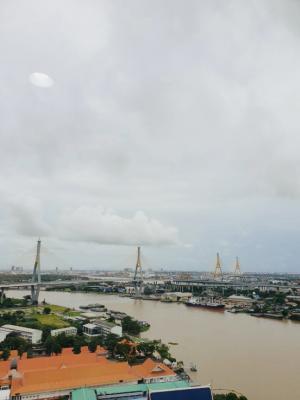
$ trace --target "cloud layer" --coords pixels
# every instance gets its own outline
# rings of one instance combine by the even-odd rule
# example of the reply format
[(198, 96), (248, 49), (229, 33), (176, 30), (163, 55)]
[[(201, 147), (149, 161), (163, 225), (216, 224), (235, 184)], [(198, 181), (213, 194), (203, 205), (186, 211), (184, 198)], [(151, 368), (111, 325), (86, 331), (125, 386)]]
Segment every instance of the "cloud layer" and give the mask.
[[(111, 244), (151, 244), (149, 255), (157, 267), (204, 269), (212, 268), (217, 250), (228, 267), (238, 254), (244, 270), (297, 270), (300, 209), (299, 107), (300, 101), (299, 4), (291, 0), (212, 1), (208, 2), (172, 0), (128, 0), (124, 6), (122, 1), (48, 1), (28, 0), (16, 10), (16, 2), (5, 0), (0, 5), (0, 45), (3, 62), (0, 67), (1, 96), (0, 101), (0, 215), (1, 221), (0, 268), (14, 263), (15, 249), (24, 248), (40, 234), (50, 245), (68, 249), (60, 254), (67, 264), (104, 266), (123, 249), (110, 248)], [(27, 78), (36, 71), (44, 73), (32, 85)], [(79, 252), (76, 242), (85, 243)]]

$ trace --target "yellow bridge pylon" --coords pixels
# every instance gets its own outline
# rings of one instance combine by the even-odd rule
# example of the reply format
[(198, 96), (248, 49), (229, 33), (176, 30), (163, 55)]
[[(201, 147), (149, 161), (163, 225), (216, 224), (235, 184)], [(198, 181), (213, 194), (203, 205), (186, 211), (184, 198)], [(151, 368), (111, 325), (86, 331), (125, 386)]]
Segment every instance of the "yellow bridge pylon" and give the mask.
[(240, 276), (241, 274), (240, 264), (239, 259), (237, 256), (236, 259), (234, 274), (236, 276)]
[(221, 266), (221, 262), (220, 258), (219, 253), (217, 253), (217, 257), (216, 264), (213, 276), (215, 278), (222, 278), (223, 274)]

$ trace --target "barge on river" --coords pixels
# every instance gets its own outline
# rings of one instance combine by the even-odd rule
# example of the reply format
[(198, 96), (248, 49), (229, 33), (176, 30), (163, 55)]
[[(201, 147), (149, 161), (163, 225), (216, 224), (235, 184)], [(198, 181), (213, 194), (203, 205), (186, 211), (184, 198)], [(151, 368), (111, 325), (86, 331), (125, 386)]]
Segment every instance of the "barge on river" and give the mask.
[(199, 307), (211, 309), (216, 310), (224, 310), (225, 306), (225, 304), (217, 300), (215, 300), (212, 298), (207, 298), (205, 299), (197, 297), (192, 297), (185, 303), (187, 306), (194, 307)]

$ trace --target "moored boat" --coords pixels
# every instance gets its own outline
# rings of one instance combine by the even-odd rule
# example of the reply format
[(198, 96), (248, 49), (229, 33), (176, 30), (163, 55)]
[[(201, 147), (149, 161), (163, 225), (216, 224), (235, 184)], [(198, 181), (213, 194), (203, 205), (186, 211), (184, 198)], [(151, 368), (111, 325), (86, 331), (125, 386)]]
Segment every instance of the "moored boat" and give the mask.
[(192, 297), (185, 303), (187, 306), (196, 307), (200, 307), (218, 310), (221, 310), (225, 308), (225, 304), (217, 300), (215, 300), (212, 298), (204, 299), (196, 297)]

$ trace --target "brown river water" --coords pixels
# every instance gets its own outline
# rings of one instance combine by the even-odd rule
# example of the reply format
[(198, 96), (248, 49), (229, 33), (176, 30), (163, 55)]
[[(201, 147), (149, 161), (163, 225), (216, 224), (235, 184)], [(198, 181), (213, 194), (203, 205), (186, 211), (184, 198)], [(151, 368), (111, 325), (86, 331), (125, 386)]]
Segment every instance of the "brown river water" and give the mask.
[[(192, 362), (197, 365), (198, 371), (189, 373), (194, 383), (205, 384), (211, 384), (214, 389), (234, 389), (246, 395), (249, 400), (275, 400), (300, 399), (300, 322), (270, 320), (252, 317), (247, 315), (190, 308), (182, 304), (137, 300), (111, 295), (56, 292), (41, 292), (40, 299), (45, 299), (49, 303), (74, 308), (96, 302), (105, 305), (110, 309), (126, 312), (135, 318), (147, 321), (151, 324), (151, 328), (143, 336), (153, 339), (162, 339), (164, 343), (175, 342), (179, 345), (170, 345), (171, 353), (179, 360), (184, 361), (187, 370)], [(8, 296), (19, 298), (29, 293), (21, 290), (9, 291)]]

